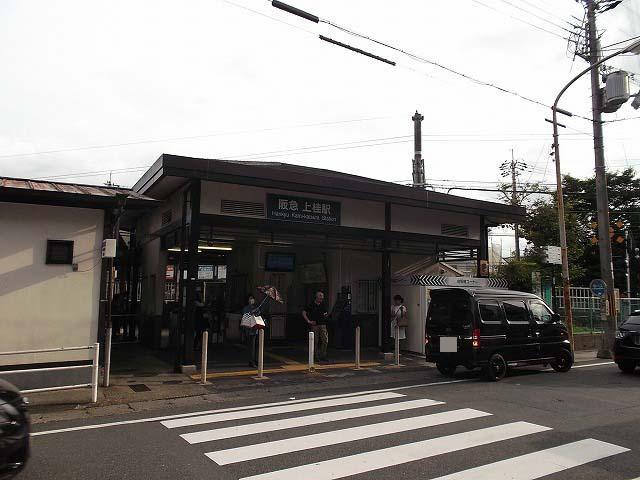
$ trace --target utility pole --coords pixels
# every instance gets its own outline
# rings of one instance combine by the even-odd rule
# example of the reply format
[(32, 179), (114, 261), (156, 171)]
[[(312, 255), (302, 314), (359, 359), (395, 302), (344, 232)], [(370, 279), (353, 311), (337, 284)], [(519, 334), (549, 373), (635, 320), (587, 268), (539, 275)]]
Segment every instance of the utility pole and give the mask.
[(631, 292), (631, 285), (630, 254), (630, 244), (629, 227), (627, 227), (624, 232), (625, 238), (625, 269), (626, 283), (627, 297), (630, 298), (632, 297)]
[[(511, 167), (512, 189), (512, 204), (515, 205), (517, 204), (517, 196), (516, 192), (517, 188), (516, 179), (516, 162), (514, 156), (514, 151), (515, 150), (511, 149)], [(518, 224), (514, 224), (515, 246), (515, 252), (516, 260), (520, 260), (519, 230)]]
[[(604, 150), (602, 121), (601, 117), (603, 102), (603, 97), (600, 85), (599, 68), (592, 68), (590, 72), (591, 80), (594, 147), (598, 234), (601, 278), (606, 283), (607, 289), (606, 301), (601, 302), (601, 320), (605, 328), (597, 356), (601, 358), (611, 358), (611, 353), (616, 325), (614, 282), (612, 259), (611, 240), (609, 234), (609, 207)], [(589, 50), (589, 62), (592, 67), (600, 62), (599, 40), (597, 35), (596, 16), (597, 2), (593, 0), (585, 0), (587, 4), (587, 31)]]
[[(526, 163), (516, 160), (514, 154), (514, 150), (511, 148), (511, 161), (504, 161), (500, 167), (502, 177), (511, 177), (511, 193), (510, 198), (506, 191), (503, 192), (505, 197), (511, 204), (516, 206), (520, 204), (520, 200), (517, 193), (517, 180), (520, 172), (526, 168)], [(519, 228), (518, 224), (514, 224), (515, 250), (515, 256), (516, 260), (520, 260)]]
[(422, 144), (421, 123), (424, 118), (416, 109), (416, 111), (412, 118), (414, 125), (414, 148), (413, 171), (412, 178), (414, 187), (425, 188), (426, 181), (425, 176), (424, 161), (422, 157)]

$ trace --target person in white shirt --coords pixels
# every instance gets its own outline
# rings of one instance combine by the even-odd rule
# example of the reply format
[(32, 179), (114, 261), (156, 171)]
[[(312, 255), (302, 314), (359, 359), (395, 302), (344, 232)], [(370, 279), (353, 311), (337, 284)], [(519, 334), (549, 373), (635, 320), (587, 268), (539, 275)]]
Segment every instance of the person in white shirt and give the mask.
[(396, 335), (396, 327), (398, 327), (398, 338), (401, 340), (406, 339), (406, 328), (408, 324), (407, 309), (404, 305), (404, 301), (403, 297), (399, 295), (395, 295), (393, 298), (394, 304), (391, 310), (391, 337), (395, 339)]

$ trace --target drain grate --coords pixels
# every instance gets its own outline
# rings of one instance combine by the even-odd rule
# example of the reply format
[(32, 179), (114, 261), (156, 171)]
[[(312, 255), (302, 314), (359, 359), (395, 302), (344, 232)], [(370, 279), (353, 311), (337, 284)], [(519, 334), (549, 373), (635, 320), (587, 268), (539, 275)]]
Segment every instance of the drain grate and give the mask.
[(146, 392), (151, 390), (147, 385), (143, 384), (131, 384), (133, 385), (129, 385), (129, 386), (133, 391), (137, 393), (142, 392)]

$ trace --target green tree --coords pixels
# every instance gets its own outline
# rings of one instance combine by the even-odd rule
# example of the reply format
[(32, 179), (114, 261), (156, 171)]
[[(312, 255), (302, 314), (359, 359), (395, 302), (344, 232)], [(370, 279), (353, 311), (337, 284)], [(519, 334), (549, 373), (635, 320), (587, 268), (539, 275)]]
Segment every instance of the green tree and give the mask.
[[(554, 197), (536, 199), (527, 209), (527, 216), (521, 227), (522, 234), (528, 240), (529, 244), (525, 251), (524, 258), (529, 262), (535, 263), (542, 272), (550, 268), (543, 263), (543, 247), (551, 245), (560, 245), (557, 203)], [(586, 272), (584, 261), (585, 249), (589, 247), (588, 227), (582, 224), (579, 217), (572, 211), (571, 202), (566, 202), (566, 209), (565, 222), (567, 233), (567, 239), (570, 274), (573, 284), (582, 281)]]
[(498, 266), (496, 274), (498, 278), (506, 279), (509, 289), (527, 292), (532, 292), (533, 288), (532, 281), (532, 273), (539, 268), (537, 263), (524, 260), (515, 260), (515, 259)]

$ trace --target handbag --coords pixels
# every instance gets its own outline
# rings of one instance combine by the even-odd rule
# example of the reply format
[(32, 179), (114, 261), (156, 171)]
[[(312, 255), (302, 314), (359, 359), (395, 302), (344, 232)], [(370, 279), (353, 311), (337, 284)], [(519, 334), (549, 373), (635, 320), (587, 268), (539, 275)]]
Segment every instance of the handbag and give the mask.
[(398, 313), (400, 313), (400, 317), (398, 318), (397, 319), (397, 326), (400, 327), (408, 327), (408, 319), (406, 314), (407, 312), (406, 307), (402, 306), (401, 306)]
[(242, 317), (241, 319), (240, 326), (244, 328), (252, 328), (256, 325), (256, 321), (255, 317), (251, 314), (249, 313), (245, 313)]

